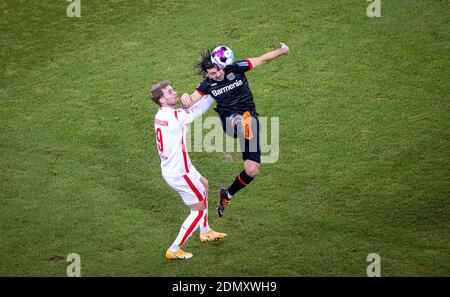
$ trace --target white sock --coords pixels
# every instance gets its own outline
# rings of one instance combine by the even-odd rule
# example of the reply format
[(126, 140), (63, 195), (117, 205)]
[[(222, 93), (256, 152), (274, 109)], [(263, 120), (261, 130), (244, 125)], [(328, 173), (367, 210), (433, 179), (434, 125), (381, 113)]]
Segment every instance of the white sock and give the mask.
[(208, 211), (206, 208), (203, 212), (205, 213), (200, 221), (200, 232), (202, 233), (206, 233), (210, 231), (211, 230), (208, 221)]
[(203, 211), (195, 211), (191, 210), (189, 215), (183, 223), (181, 227), (178, 235), (174, 242), (169, 250), (172, 248), (176, 250), (180, 248), (198, 227), (200, 221), (203, 216)]
[(172, 244), (169, 249), (169, 251), (173, 253), (177, 252), (180, 248), (177, 244)]
[(207, 193), (206, 191), (204, 203), (205, 205), (204, 214), (201, 220), (199, 225), (200, 227), (200, 232), (202, 233), (206, 233), (210, 231), (211, 230), (208, 221), (208, 204), (207, 197)]

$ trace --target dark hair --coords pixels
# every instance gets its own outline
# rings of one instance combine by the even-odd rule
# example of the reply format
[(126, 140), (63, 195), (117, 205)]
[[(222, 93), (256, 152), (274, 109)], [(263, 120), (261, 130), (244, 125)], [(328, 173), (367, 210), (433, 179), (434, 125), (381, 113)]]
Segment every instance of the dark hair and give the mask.
[(210, 48), (211, 49), (206, 49), (201, 55), (200, 61), (198, 61), (195, 66), (195, 67), (198, 73), (205, 77), (206, 74), (208, 69), (211, 69), (217, 66), (211, 62), (211, 55), (212, 49)]
[(163, 95), (163, 91), (162, 90), (172, 84), (168, 81), (163, 81), (165, 82), (158, 83), (153, 85), (150, 91), (150, 98), (159, 106), (161, 106), (161, 104), (159, 100)]

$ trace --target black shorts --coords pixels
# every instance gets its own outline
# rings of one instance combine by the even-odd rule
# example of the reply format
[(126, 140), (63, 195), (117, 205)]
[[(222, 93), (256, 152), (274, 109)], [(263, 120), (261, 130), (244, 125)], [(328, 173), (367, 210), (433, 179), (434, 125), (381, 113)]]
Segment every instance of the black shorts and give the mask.
[(234, 138), (239, 138), (240, 146), (243, 158), (243, 160), (251, 160), (260, 163), (261, 161), (260, 136), (260, 125), (259, 120), (257, 115), (252, 115), (251, 129), (252, 133), (252, 138), (249, 140), (245, 139), (242, 129), (241, 124), (239, 117), (242, 114), (234, 114), (228, 117), (224, 116), (220, 116), (222, 124), (222, 128), (227, 135)]

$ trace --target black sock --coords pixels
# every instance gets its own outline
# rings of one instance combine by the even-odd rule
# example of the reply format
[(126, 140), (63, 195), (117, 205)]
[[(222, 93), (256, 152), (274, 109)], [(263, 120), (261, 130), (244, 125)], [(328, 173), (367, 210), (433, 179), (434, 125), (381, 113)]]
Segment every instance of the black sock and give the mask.
[(245, 170), (244, 170), (238, 174), (236, 178), (232, 184), (228, 189), (228, 193), (233, 196), (235, 194), (241, 189), (243, 188), (251, 182), (254, 178), (251, 177), (246, 174)]

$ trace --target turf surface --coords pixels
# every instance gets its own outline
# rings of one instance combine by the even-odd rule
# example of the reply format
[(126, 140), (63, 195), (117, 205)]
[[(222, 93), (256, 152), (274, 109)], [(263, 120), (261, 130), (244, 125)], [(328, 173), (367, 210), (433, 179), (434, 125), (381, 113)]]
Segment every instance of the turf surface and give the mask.
[[(81, 18), (70, 18), (66, 15), (67, 1), (25, 1), (5, 0), (0, 2), (0, 276), (65, 276), (66, 256), (73, 252), (81, 255), (82, 276), (365, 276), (369, 252), (381, 255), (382, 276), (448, 276), (450, 272), (450, 163), (449, 2), (436, 0), (382, 1), (381, 18), (369, 18), (366, 14), (367, 2), (363, 0), (291, 1), (81, 1)], [(275, 164), (263, 164), (260, 176), (247, 188), (238, 194), (222, 220), (214, 214), (215, 194), (219, 187), (229, 185), (242, 167), (239, 154), (191, 152), (191, 160), (210, 183), (211, 227), (229, 234), (227, 241), (204, 245), (194, 235), (185, 248), (195, 256), (187, 262), (166, 262), (163, 251), (172, 243), (187, 212), (176, 194), (166, 186), (160, 174), (152, 123), (156, 107), (148, 98), (148, 88), (157, 81), (171, 80), (179, 92), (191, 92), (200, 80), (192, 68), (204, 48), (224, 43), (233, 49), (238, 59), (259, 55), (276, 47), (280, 41), (290, 45), (290, 54), (247, 74), (259, 113), (267, 117), (280, 117), (280, 156)]]

